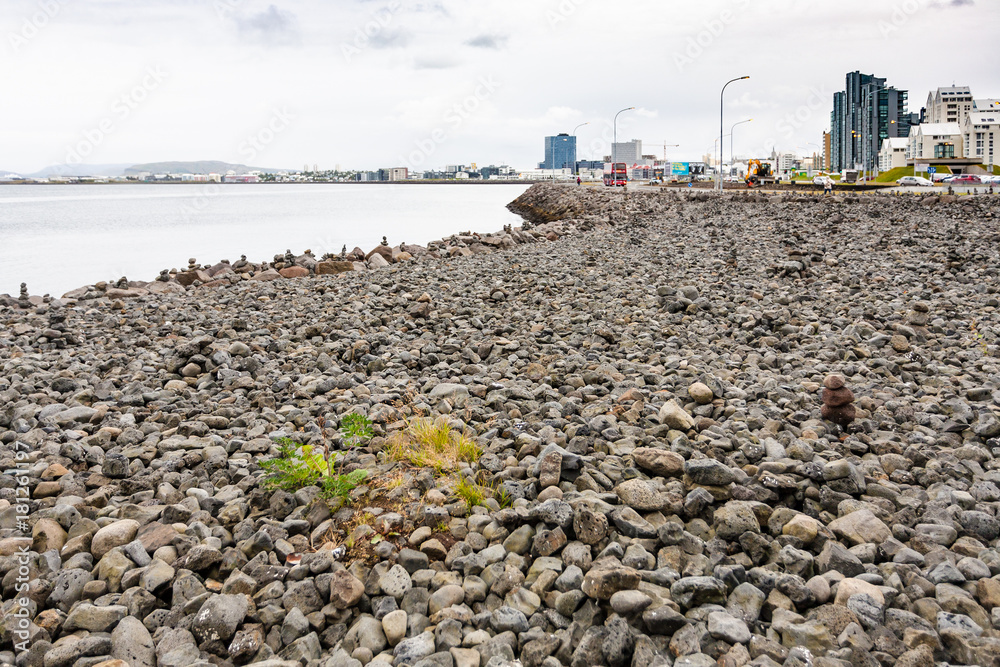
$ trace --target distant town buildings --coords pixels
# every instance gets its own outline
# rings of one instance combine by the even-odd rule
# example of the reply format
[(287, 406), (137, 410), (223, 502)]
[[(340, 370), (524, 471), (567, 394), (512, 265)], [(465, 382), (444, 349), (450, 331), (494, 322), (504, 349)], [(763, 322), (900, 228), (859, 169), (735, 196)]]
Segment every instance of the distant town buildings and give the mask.
[(576, 137), (565, 133), (554, 136), (548, 136), (544, 138), (544, 159), (539, 165), (539, 169), (554, 169), (573, 168), (577, 158)]
[(918, 114), (907, 111), (907, 91), (887, 86), (885, 79), (856, 71), (846, 74), (845, 89), (834, 94), (830, 131), (823, 136), (826, 167), (833, 171), (856, 169), (885, 171), (912, 165), (919, 173), (931, 165), (947, 166), (952, 172), (961, 173), (974, 166), (985, 165), (990, 169), (996, 162), (997, 142), (1000, 138), (1000, 100), (989, 98), (976, 99), (969, 86), (940, 87), (928, 93), (926, 105)]
[(998, 141), (1000, 137), (1000, 100), (989, 98), (975, 99), (969, 86), (951, 86), (939, 88), (929, 93), (924, 114), (925, 122), (915, 128), (912, 132), (906, 148), (906, 163), (918, 168), (934, 165), (948, 166), (953, 172), (960, 173), (973, 166), (984, 165), (991, 169), (996, 164)]
[(886, 85), (886, 79), (856, 71), (847, 74), (845, 78), (845, 90), (834, 93), (831, 117), (831, 136), (830, 149), (827, 153), (831, 170), (836, 171), (854, 168), (872, 169), (876, 167), (882, 142), (890, 138), (908, 137), (912, 125), (919, 123), (920, 114), (910, 114), (907, 109), (908, 92)]

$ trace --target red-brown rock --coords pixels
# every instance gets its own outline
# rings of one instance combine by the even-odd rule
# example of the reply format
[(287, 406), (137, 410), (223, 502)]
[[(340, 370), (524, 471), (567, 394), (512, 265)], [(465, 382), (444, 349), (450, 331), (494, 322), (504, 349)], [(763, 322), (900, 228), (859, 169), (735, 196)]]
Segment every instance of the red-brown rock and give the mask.
[(306, 268), (298, 266), (291, 266), (280, 270), (279, 273), (283, 278), (300, 278), (309, 276), (309, 272)]
[(831, 390), (836, 390), (845, 386), (845, 378), (841, 375), (833, 374), (826, 377), (823, 382), (824, 387)]
[(365, 255), (365, 260), (370, 260), (371, 257), (376, 254), (381, 255), (385, 259), (387, 263), (393, 263), (393, 257), (392, 248), (381, 244)]
[(822, 401), (824, 405), (832, 407), (839, 407), (850, 403), (854, 400), (854, 396), (850, 389), (843, 387), (842, 388), (833, 390), (828, 389), (824, 389), (822, 397)]
[(325, 261), (317, 263), (315, 271), (317, 275), (331, 275), (354, 271), (355, 269), (354, 264), (349, 261)]

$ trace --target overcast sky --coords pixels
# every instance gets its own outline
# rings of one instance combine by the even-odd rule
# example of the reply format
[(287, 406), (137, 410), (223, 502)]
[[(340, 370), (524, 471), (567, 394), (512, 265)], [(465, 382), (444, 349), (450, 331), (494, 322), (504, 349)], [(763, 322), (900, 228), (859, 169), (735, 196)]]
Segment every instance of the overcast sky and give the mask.
[(418, 169), (468, 163), (533, 166), (543, 158), (543, 136), (577, 130), (580, 157), (597, 159), (610, 151), (611, 119), (620, 108), (638, 107), (619, 116), (618, 140), (643, 139), (645, 153), (667, 153), (673, 159), (701, 159), (719, 133), (719, 90), (728, 79), (748, 74), (752, 78), (731, 84), (726, 92), (725, 133), (739, 120), (755, 118), (735, 130), (735, 153), (742, 155), (781, 150), (810, 154), (828, 127), (833, 92), (843, 88), (845, 73), (856, 69), (888, 78), (888, 83), (910, 91), (910, 111), (919, 111), (932, 87), (967, 83), (977, 97), (1000, 97), (996, 39), (1000, 3), (984, 0), (755, 0), (646, 1), (548, 0), (445, 0), (425, 2), (359, 0), (2, 0), (0, 35), (0, 168), (28, 172), (65, 161), (103, 164), (216, 159), (267, 167), (373, 168), (403, 165)]

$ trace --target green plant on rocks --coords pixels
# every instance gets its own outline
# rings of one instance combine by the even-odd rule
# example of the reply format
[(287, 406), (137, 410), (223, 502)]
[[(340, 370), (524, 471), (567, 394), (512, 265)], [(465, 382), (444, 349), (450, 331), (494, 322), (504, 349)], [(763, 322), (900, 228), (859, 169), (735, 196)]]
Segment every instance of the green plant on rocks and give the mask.
[(360, 414), (352, 413), (344, 416), (341, 420), (339, 431), (345, 445), (349, 447), (356, 447), (371, 439), (374, 434), (372, 427), (372, 421), (367, 417)]
[[(279, 452), (277, 457), (263, 461), (259, 464), (268, 474), (264, 481), (266, 486), (293, 492), (310, 485), (319, 486), (325, 499), (341, 498), (346, 502), (354, 489), (361, 485), (368, 476), (368, 471), (362, 469), (343, 474), (343, 464), (338, 472), (336, 468), (337, 453), (328, 446), (316, 447), (309, 445), (298, 446), (292, 439), (285, 437), (277, 440)], [(364, 415), (350, 414), (341, 421), (340, 433), (345, 443), (350, 447), (357, 447), (372, 436), (372, 422)]]

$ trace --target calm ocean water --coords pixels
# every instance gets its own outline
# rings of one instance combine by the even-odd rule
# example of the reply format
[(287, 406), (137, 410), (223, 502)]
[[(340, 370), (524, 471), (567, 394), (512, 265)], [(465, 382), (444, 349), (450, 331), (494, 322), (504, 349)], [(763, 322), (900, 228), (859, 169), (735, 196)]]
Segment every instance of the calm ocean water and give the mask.
[(296, 254), (310, 248), (316, 256), (358, 246), (368, 251), (387, 236), (390, 244), (427, 242), (462, 231), (491, 232), (521, 220), (504, 207), (526, 189), (526, 185), (402, 185), (382, 184), (138, 185), (100, 185), (0, 186), (0, 292), (17, 296), (20, 282), (27, 282), (30, 293), (60, 295), (76, 287), (126, 276), (132, 280), (151, 280), (164, 268), (184, 268), (192, 256), (200, 263), (214, 263), (222, 259), (237, 260), (243, 253), (252, 261), (268, 260), (290, 248)]

